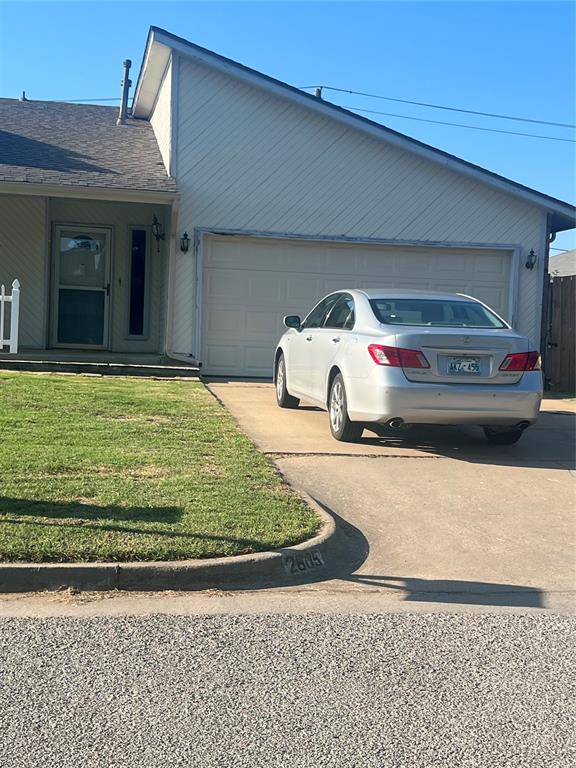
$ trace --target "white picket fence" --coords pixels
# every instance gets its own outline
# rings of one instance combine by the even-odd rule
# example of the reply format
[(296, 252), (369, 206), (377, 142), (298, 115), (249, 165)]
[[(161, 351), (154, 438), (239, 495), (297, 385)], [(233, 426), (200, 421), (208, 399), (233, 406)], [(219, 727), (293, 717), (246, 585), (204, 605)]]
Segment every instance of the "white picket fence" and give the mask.
[[(3, 284), (0, 287), (0, 354), (5, 347), (8, 347), (10, 353), (17, 353), (18, 347), (19, 314), (20, 292), (20, 284), (17, 279), (12, 282), (12, 291), (11, 295), (6, 294), (6, 290)], [(4, 337), (5, 329), (5, 320), (6, 314), (5, 307), (9, 304), (11, 305), (10, 320), (10, 334), (8, 338)]]

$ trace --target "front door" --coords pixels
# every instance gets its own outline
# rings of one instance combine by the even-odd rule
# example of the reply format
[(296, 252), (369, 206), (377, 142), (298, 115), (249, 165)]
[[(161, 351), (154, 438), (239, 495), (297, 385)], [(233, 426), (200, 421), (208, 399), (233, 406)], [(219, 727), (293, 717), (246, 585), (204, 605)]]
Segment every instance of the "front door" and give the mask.
[(52, 342), (54, 346), (94, 348), (107, 348), (109, 335), (110, 253), (111, 234), (110, 229), (80, 226), (59, 226), (55, 228), (53, 263), (54, 267), (54, 293)]

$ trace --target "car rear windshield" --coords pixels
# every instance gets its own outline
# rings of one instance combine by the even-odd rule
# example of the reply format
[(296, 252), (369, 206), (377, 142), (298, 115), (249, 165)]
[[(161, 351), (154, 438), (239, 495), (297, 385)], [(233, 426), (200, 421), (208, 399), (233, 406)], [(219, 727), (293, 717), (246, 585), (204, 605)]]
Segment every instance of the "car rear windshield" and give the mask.
[(369, 300), (375, 315), (380, 322), (386, 324), (437, 327), (494, 328), (506, 328), (505, 324), (493, 313), (480, 304), (472, 301), (463, 301), (444, 299), (379, 298)]

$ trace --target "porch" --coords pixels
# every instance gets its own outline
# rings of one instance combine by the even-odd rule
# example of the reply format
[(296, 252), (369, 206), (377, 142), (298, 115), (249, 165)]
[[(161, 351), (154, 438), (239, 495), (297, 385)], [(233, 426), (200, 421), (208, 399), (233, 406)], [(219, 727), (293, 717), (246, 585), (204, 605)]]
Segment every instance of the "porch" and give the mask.
[(152, 353), (96, 352), (83, 349), (77, 350), (40, 350), (24, 350), (16, 354), (0, 353), (0, 370), (23, 371), (42, 373), (52, 372), (61, 373), (79, 373), (106, 376), (138, 376), (163, 378), (198, 377), (200, 370), (195, 360), (174, 359), (166, 355)]
[(101, 200), (18, 194), (0, 195), (0, 282), (9, 285), (17, 278), (21, 284), (19, 329), (20, 355), (13, 362), (107, 364), (156, 365), (166, 350), (166, 327), (168, 312), (168, 266), (171, 238), (171, 208), (167, 204), (114, 200)]

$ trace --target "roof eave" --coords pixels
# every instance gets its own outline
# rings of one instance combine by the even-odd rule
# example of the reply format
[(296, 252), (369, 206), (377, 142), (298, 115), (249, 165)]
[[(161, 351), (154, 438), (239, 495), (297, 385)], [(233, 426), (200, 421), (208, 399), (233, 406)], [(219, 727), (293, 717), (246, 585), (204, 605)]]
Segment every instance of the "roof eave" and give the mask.
[(178, 193), (169, 191), (104, 187), (70, 184), (46, 184), (34, 182), (0, 181), (0, 194), (12, 194), (36, 196), (76, 198), (122, 202), (156, 203), (169, 205), (178, 198)]
[(172, 47), (161, 43), (157, 38), (156, 28), (151, 27), (149, 32), (143, 57), (133, 97), (131, 114), (133, 118), (148, 119), (152, 113), (161, 84), (171, 55)]
[(550, 211), (552, 214), (550, 228), (552, 233), (555, 233), (576, 228), (576, 215), (566, 215), (558, 213), (554, 211)]

